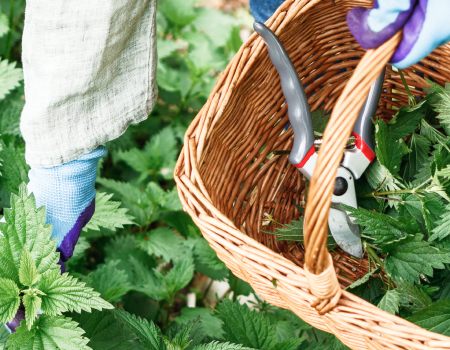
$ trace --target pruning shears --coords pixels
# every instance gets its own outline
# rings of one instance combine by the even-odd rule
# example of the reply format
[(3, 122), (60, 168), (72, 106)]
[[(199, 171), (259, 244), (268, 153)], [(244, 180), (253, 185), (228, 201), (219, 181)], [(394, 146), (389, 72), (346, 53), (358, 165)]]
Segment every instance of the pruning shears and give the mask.
[[(375, 158), (375, 150), (372, 135), (373, 124), (372, 119), (375, 115), (381, 94), (385, 74), (384, 70), (371, 88), (367, 99), (360, 112), (352, 132), (351, 143), (344, 151), (342, 162), (337, 172), (331, 208), (329, 214), (329, 227), (332, 235), (336, 242), (344, 251), (357, 258), (362, 258), (364, 254), (360, 233), (359, 225), (353, 223), (347, 212), (337, 204), (343, 204), (357, 208), (357, 203), (354, 180), (359, 179), (367, 168)], [(288, 105), (289, 122), (292, 126), (294, 134), (294, 143), (289, 158), (289, 162), (296, 167), (308, 180), (312, 177), (318, 157), (311, 113), (303, 86), (295, 68), (288, 54), (275, 34), (262, 23), (255, 22), (254, 29), (265, 41), (271, 60), (280, 75), (282, 89)]]

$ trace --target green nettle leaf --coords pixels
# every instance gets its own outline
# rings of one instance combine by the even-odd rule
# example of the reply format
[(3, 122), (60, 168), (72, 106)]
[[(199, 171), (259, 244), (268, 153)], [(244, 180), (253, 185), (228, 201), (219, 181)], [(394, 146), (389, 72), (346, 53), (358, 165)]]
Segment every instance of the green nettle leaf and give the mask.
[(418, 235), (416, 240), (394, 247), (386, 258), (385, 263), (386, 271), (393, 277), (400, 277), (412, 284), (414, 282), (419, 283), (421, 273), (432, 277), (433, 273), (433, 268), (442, 269), (444, 268), (444, 263), (450, 263), (450, 251), (433, 247), (427, 242), (421, 240), (422, 236)]
[(198, 345), (203, 341), (205, 337), (203, 333), (199, 318), (184, 324), (173, 323), (166, 331), (166, 335), (162, 337), (165, 344), (170, 349), (180, 349), (191, 350)]
[(185, 238), (192, 237), (196, 237), (201, 236), (201, 232), (192, 220), (190, 216), (186, 212), (182, 211), (171, 211), (161, 214), (161, 220), (165, 223), (174, 228)]
[(129, 282), (132, 282), (132, 277), (133, 263), (130, 259), (138, 261), (147, 271), (150, 268), (156, 267), (156, 263), (154, 259), (141, 249), (138, 248), (133, 235), (125, 235), (114, 238), (104, 249), (106, 255), (105, 262), (108, 263), (111, 261), (119, 261), (117, 268), (125, 272), (129, 277)]
[(66, 262), (66, 267), (70, 265), (71, 265), (79, 260), (85, 255), (85, 251), (90, 248), (90, 244), (85, 237), (80, 237), (76, 245), (72, 256), (68, 262)]
[(439, 284), (440, 287), (439, 290), (435, 296), (436, 301), (437, 300), (441, 300), (450, 299), (450, 272), (449, 270), (445, 270), (443, 274), (441, 276), (441, 280)]
[(298, 338), (288, 339), (278, 343), (269, 350), (296, 350), (300, 345), (306, 338), (304, 337), (300, 337), (302, 338)]
[(154, 210), (153, 205), (146, 193), (136, 186), (129, 183), (125, 183), (113, 180), (101, 178), (97, 178), (97, 182), (113, 191), (115, 193), (120, 194), (123, 205), (130, 210), (130, 214), (135, 217), (139, 225), (144, 225), (148, 222), (152, 222), (154, 218)]
[(373, 238), (377, 244), (384, 244), (398, 240), (407, 237), (407, 235), (414, 235), (420, 232), (420, 229), (414, 219), (410, 217), (402, 217), (397, 220), (389, 216), (362, 208), (357, 209), (342, 205), (348, 211), (350, 216), (356, 219), (355, 223), (359, 224), (365, 227), (363, 232)]
[(14, 281), (0, 277), (0, 323), (6, 323), (11, 321), (14, 317), (20, 305), (20, 296), (19, 298), (20, 291), (18, 287)]
[(412, 109), (405, 106), (400, 108), (400, 109), (391, 121), (389, 122), (388, 127), (393, 139), (400, 140), (398, 139), (404, 138), (412, 134), (416, 130), (421, 119), (425, 116), (425, 112), (428, 110), (429, 106), (425, 104), (425, 105), (421, 104), (419, 108)]
[(8, 17), (6, 14), (0, 13), (0, 37), (4, 36), (9, 30), (9, 22)]
[(410, 182), (427, 162), (429, 156), (431, 144), (426, 138), (417, 134), (413, 134), (410, 140), (408, 145), (411, 150), (411, 152), (407, 154), (406, 159), (406, 164), (403, 173), (403, 180)]
[(31, 350), (46, 350), (51, 349), (58, 350), (93, 350), (86, 345), (90, 339), (83, 337), (84, 331), (78, 327), (78, 324), (70, 319), (63, 316), (51, 316), (43, 313), (35, 322), (29, 331), (24, 321), (16, 330), (16, 332), (10, 335), (7, 345), (10, 349)]
[(138, 224), (142, 226), (147, 225), (159, 218), (161, 212), (168, 211), (181, 210), (182, 208), (178, 195), (176, 187), (175, 187), (170, 191), (164, 191), (157, 182), (149, 182), (147, 186), (143, 191), (139, 188), (129, 183), (124, 183), (109, 179), (99, 178), (98, 177), (97, 182), (106, 187), (111, 189), (114, 192), (121, 195), (121, 200), (123, 201), (123, 205), (129, 209), (131, 214), (135, 217)]
[(158, 5), (158, 9), (165, 17), (176, 25), (181, 27), (185, 26), (194, 20), (196, 16), (194, 9), (194, 4), (200, 0), (188, 0), (180, 2), (176, 0), (162, 0)]
[(6, 348), (6, 344), (9, 337), (9, 333), (4, 324), (0, 322), (0, 350), (5, 350)]
[(19, 272), (19, 278), (20, 282), (25, 286), (33, 286), (37, 282), (39, 275), (38, 276), (36, 265), (31, 255), (26, 248), (26, 246), (24, 246), (20, 263)]
[(401, 189), (401, 184), (388, 169), (379, 162), (376, 158), (369, 166), (364, 174), (371, 188), (374, 189), (378, 188), (381, 190), (395, 191)]
[(435, 174), (435, 175), (440, 177), (444, 177), (448, 179), (450, 176), (450, 165), (446, 165), (448, 166), (444, 168), (436, 171)]
[(132, 256), (129, 257), (130, 267), (132, 273), (133, 289), (140, 292), (146, 294), (150, 298), (156, 301), (162, 300), (168, 297), (168, 293), (164, 285), (161, 281), (156, 275), (154, 271), (150, 270), (139, 261)]
[(365, 283), (360, 286), (354, 288), (350, 290), (350, 292), (375, 305), (381, 300), (381, 296), (384, 294), (383, 287), (383, 281), (379, 278), (370, 277), (368, 282)]
[(435, 198), (433, 199), (423, 201), (423, 210), (422, 212), (425, 220), (427, 231), (431, 232), (439, 225), (439, 221), (442, 216), (446, 214), (447, 211), (445, 205), (441, 200)]
[(105, 300), (111, 302), (120, 300), (132, 287), (128, 281), (128, 275), (122, 270), (118, 268), (119, 261), (109, 261), (108, 263), (100, 266), (91, 274), (89, 276), (92, 280), (91, 286), (97, 291), (98, 291)]
[(413, 194), (404, 194), (400, 199), (404, 202), (398, 205), (398, 213), (399, 217), (411, 217), (415, 219), (418, 223), (422, 231), (426, 230), (425, 229), (425, 219), (423, 213), (423, 204), (420, 198)]
[(202, 326), (205, 336), (215, 339), (223, 339), (222, 321), (216, 316), (211, 313), (208, 309), (204, 308), (190, 308), (186, 307), (181, 310), (181, 316), (177, 317), (173, 320), (179, 324), (187, 323), (190, 321), (197, 320), (200, 316), (200, 322)]
[[(216, 341), (213, 341), (212, 343), (198, 345), (192, 349), (195, 350), (250, 350), (251, 348), (244, 347), (241, 345), (228, 343), (228, 342), (224, 343), (220, 343)], [(279, 349), (288, 350), (295, 350), (299, 345), (302, 341), (301, 339), (293, 339), (295, 341), (293, 345), (298, 344), (294, 347), (287, 347), (281, 348)], [(300, 342), (296, 341), (300, 340)]]
[(313, 125), (315, 136), (323, 136), (323, 133), (327, 124), (329, 120), (330, 114), (328, 114), (322, 109), (318, 109), (310, 114), (312, 114)]
[[(303, 231), (303, 217), (298, 220), (300, 221), (292, 220), (292, 224), (285, 224), (283, 228), (276, 228), (275, 231), (264, 231), (265, 233), (272, 234), (277, 236), (276, 241), (280, 241), (297, 242), (302, 244), (304, 240)], [(328, 231), (327, 242), (327, 246), (329, 250), (330, 250), (336, 247), (336, 243), (330, 231)]]
[(371, 277), (375, 274), (376, 274), (380, 273), (381, 269), (375, 269), (368, 273), (360, 279), (356, 281), (346, 288), (347, 289), (353, 289), (362, 285), (369, 281), (370, 277)]
[(448, 336), (450, 336), (450, 299), (446, 299), (438, 302), (416, 313), (411, 317), (410, 316), (407, 320), (419, 326), (428, 330)]
[(28, 183), (29, 180), (27, 175), (30, 168), (26, 163), (24, 153), (24, 147), (15, 147), (12, 143), (7, 146), (4, 143), (2, 139), (0, 142), (1, 148), (0, 157), (3, 161), (0, 167), (0, 171), (2, 175), (2, 182), (11, 193), (18, 194), (20, 184), (24, 182)]
[(101, 298), (99, 293), (88, 287), (83, 283), (65, 273), (61, 275), (59, 271), (49, 271), (41, 275), (38, 287), (45, 295), (41, 296), (42, 300), (42, 311), (50, 315), (59, 315), (63, 312), (70, 311), (75, 311), (79, 313), (82, 310), (90, 312), (92, 308), (97, 310), (106, 309), (112, 309), (113, 306)]
[(165, 179), (173, 179), (173, 173), (177, 157), (179, 152), (177, 148), (177, 143), (174, 131), (171, 127), (167, 127), (154, 136), (148, 141), (143, 150), (133, 148), (127, 151), (118, 151), (116, 155), (118, 159), (122, 160), (135, 170), (141, 174), (138, 179), (139, 184), (143, 182), (147, 179), (152, 176), (154, 177), (158, 175)]
[(173, 40), (168, 40), (160, 38), (157, 39), (158, 60), (160, 61), (170, 56), (176, 51), (185, 47), (184, 43), (177, 42)]
[(185, 256), (186, 250), (183, 244), (183, 240), (179, 235), (175, 234), (174, 230), (166, 227), (161, 227), (151, 231), (145, 235), (141, 235), (136, 238), (136, 242), (138, 246), (149, 254), (158, 257), (162, 257), (164, 261), (168, 262), (172, 260), (177, 260)]
[(19, 126), (20, 124), (20, 116), (24, 106), (24, 100), (20, 94), (16, 93), (4, 100), (0, 102), (1, 119), (0, 120), (0, 134), (5, 135), (20, 136), (21, 134)]
[(127, 225), (134, 224), (133, 220), (133, 216), (126, 214), (129, 209), (123, 208), (118, 208), (121, 204), (120, 202), (110, 201), (110, 199), (114, 194), (97, 193), (95, 201), (95, 212), (93, 216), (86, 226), (82, 229), (85, 231), (92, 230), (99, 231), (101, 226), (114, 231), (119, 228), (123, 228), (123, 225)]
[(448, 166), (450, 163), (450, 152), (446, 149), (440, 145), (438, 145), (435, 152), (433, 152), (433, 157), (434, 155), (433, 161), (431, 165), (431, 169), (434, 176), (434, 177), (448, 179), (449, 174), (449, 170)]
[[(183, 39), (186, 39), (189, 43), (189, 55), (187, 60), (189, 68), (193, 71), (197, 73), (202, 72), (222, 66), (224, 62), (220, 61), (214, 51), (210, 50), (212, 45), (210, 40), (206, 37), (198, 33), (198, 36), (188, 35), (184, 35)], [(183, 94), (183, 91), (180, 92)]]
[(162, 62), (159, 62), (157, 69), (157, 86), (161, 89), (171, 92), (176, 92), (180, 91), (181, 87), (180, 88), (181, 83), (180, 81), (182, 77), (182, 73), (177, 70), (172, 68), (168, 66)]
[(298, 329), (295, 324), (290, 322), (286, 320), (287, 321), (280, 321), (276, 322), (275, 326), (277, 331), (276, 338), (277, 343), (284, 342), (285, 340), (289, 340), (296, 337)]
[(403, 154), (402, 149), (399, 138), (397, 138), (395, 134), (391, 133), (386, 123), (380, 119), (376, 125), (376, 149), (375, 149), (377, 158), (381, 165), (383, 165), (391, 174), (395, 175), (399, 172)]
[(193, 252), (194, 258), (195, 270), (209, 277), (214, 280), (223, 280), (228, 277), (229, 271), (225, 264), (218, 258), (216, 252), (210, 247), (208, 243), (204, 238), (200, 237), (193, 238), (189, 238), (185, 241), (185, 245), (189, 247)]
[(431, 142), (435, 144), (439, 144), (440, 145), (448, 151), (450, 152), (450, 148), (449, 146), (450, 142), (450, 138), (446, 136), (440, 132), (432, 126), (424, 119), (422, 119), (421, 122), (420, 135), (424, 136), (425, 137)]
[(238, 302), (233, 303), (232, 301), (223, 298), (221, 303), (217, 307), (217, 312), (224, 323), (223, 328), (225, 332), (225, 340), (230, 342), (257, 349), (270, 349), (276, 345), (276, 328), (271, 325), (268, 319), (264, 317), (264, 315), (255, 311), (251, 311), (246, 304), (242, 305)]
[(386, 292), (386, 293), (378, 304), (377, 306), (381, 309), (395, 315), (395, 314), (399, 312), (399, 298), (400, 298), (398, 294), (395, 290), (390, 290)]
[(276, 232), (270, 231), (263, 231), (277, 236), (276, 241), (298, 242), (302, 243), (304, 239), (303, 230), (303, 217), (299, 221), (293, 220), (291, 224), (285, 224), (283, 228), (276, 228)]
[(429, 295), (419, 286), (415, 286), (401, 279), (394, 279), (397, 286), (396, 290), (395, 290), (399, 298), (399, 302), (401, 306), (406, 308), (413, 312), (418, 311), (431, 305), (432, 301)]
[(41, 307), (42, 300), (39, 296), (32, 294), (25, 294), (23, 297), (23, 302), (25, 309), (25, 315), (26, 323), (28, 330), (31, 330), (31, 328), (34, 322)]
[(98, 311), (93, 309), (92, 313), (88, 313), (84, 312), (80, 314), (74, 313), (70, 314), (70, 317), (75, 321), (79, 323), (79, 327), (83, 329), (86, 333), (83, 335), (90, 340), (88, 346), (95, 350), (97, 349), (130, 350), (137, 350), (142, 349), (135, 342), (136, 337), (128, 328), (114, 313), (114, 311), (108, 310)]
[(51, 225), (45, 225), (46, 216), (44, 207), (36, 209), (35, 200), (33, 194), (27, 197), (27, 188), (25, 184), (19, 186), (19, 195), (11, 195), (11, 209), (5, 208), (4, 211), (6, 223), (0, 223), (0, 230), (3, 234), (0, 238), (0, 277), (9, 278), (19, 285), (19, 272), (20, 262), (24, 247), (26, 246), (35, 262), (38, 274), (42, 274), (47, 271), (51, 271), (60, 272), (59, 259), (59, 253), (56, 253), (56, 239), (50, 239), (52, 231)]
[(165, 288), (167, 292), (167, 297), (170, 299), (174, 299), (175, 293), (185, 287), (192, 280), (194, 272), (194, 265), (192, 260), (186, 257), (186, 259), (179, 261), (175, 262), (173, 267), (166, 275), (162, 275), (159, 271), (154, 270), (156, 277), (161, 281)]
[(10, 91), (19, 86), (23, 78), (23, 73), (22, 69), (16, 68), (16, 62), (9, 63), (8, 60), (0, 60), (0, 99), (3, 99)]
[(411, 182), (412, 186), (418, 186), (426, 182), (428, 182), (431, 177), (432, 177), (431, 172), (431, 166), (433, 162), (434, 158), (434, 154), (428, 158), (428, 159), (419, 170), (415, 176), (415, 179)]
[(221, 47), (225, 46), (231, 37), (233, 27), (237, 25), (238, 21), (232, 16), (221, 11), (211, 8), (204, 7), (199, 9), (198, 15), (192, 24), (199, 32), (203, 32), (210, 40), (213, 45), (217, 47)]
[(450, 134), (450, 84), (446, 82), (445, 89), (433, 82), (428, 80), (433, 89), (436, 93), (434, 96), (434, 100), (431, 104), (435, 111), (439, 113), (437, 117), (439, 119), (447, 134)]
[(152, 321), (148, 322), (147, 320), (137, 317), (126, 312), (122, 310), (114, 310), (114, 315), (118, 317), (129, 330), (138, 338), (145, 349), (152, 350), (161, 350), (161, 332), (159, 328)]

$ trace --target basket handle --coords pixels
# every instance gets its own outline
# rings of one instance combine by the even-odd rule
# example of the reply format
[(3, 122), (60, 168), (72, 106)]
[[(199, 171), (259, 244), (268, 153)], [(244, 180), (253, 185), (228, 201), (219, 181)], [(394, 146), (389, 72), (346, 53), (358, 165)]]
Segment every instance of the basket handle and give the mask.
[(334, 308), (338, 302), (342, 292), (326, 245), (328, 229), (328, 217), (335, 180), (336, 173), (342, 159), (342, 155), (349, 136), (371, 87), (392, 56), (400, 41), (402, 36), (400, 31), (388, 41), (376, 49), (368, 50), (357, 66), (334, 108), (329, 122), (325, 130), (323, 140), (319, 154), (317, 164), (310, 185), (305, 213), (304, 233), (305, 237), (304, 245), (306, 250), (305, 263), (305, 270), (311, 291), (318, 299), (311, 305), (323, 314)]

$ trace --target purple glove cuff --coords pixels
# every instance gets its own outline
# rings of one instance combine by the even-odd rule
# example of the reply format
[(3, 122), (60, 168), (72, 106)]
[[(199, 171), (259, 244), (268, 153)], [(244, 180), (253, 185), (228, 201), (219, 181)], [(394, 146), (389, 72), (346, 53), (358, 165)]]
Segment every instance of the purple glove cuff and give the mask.
[[(347, 22), (351, 32), (363, 49), (372, 49), (378, 47), (388, 40), (403, 27), (403, 38), (394, 55), (391, 62), (396, 63), (402, 61), (411, 51), (418, 38), (423, 26), (425, 18), (425, 11), (427, 7), (427, 0), (421, 0), (416, 7), (412, 1), (411, 7), (407, 10), (400, 13), (395, 21), (387, 26), (379, 32), (372, 31), (368, 23), (368, 18), (372, 9), (367, 9), (360, 7), (352, 9), (347, 15)], [(379, 7), (377, 0), (374, 5), (374, 9)]]
[(425, 14), (427, 6), (427, 0), (421, 0), (414, 10), (414, 11), (407, 23), (404, 25), (403, 32), (403, 36), (402, 40), (392, 58), (391, 61), (394, 64), (401, 61), (405, 59), (410, 52), (417, 41), (424, 24), (425, 18)]
[(59, 263), (61, 266), (61, 273), (65, 273), (65, 267), (64, 263), (71, 257), (72, 257), (75, 246), (78, 241), (82, 228), (89, 222), (93, 215), (95, 210), (95, 197), (89, 205), (80, 215), (72, 228), (64, 238), (60, 246), (57, 250), (57, 252), (60, 252), (60, 259)]
[[(20, 324), (21, 320), (25, 319), (25, 312), (22, 308), (18, 310), (15, 316), (12, 321), (6, 324), (12, 333), (15, 333), (16, 328), (20, 326)], [(22, 304), (21, 306), (23, 307)]]
[(358, 42), (364, 49), (372, 49), (378, 47), (389, 39), (402, 28), (409, 18), (413, 9), (412, 7), (407, 11), (400, 13), (396, 21), (389, 25), (379, 32), (372, 31), (369, 27), (367, 19), (370, 14), (371, 9), (367, 9), (360, 7), (358, 7), (351, 10), (347, 15), (347, 22), (351, 32)]

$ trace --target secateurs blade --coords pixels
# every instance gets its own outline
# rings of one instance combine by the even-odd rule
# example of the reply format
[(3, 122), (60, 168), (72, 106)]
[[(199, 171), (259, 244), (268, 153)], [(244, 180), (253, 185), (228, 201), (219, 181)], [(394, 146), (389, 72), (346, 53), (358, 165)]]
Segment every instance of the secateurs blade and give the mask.
[[(355, 142), (353, 146), (348, 149), (344, 150), (343, 159), (337, 172), (331, 208), (329, 214), (329, 227), (333, 237), (338, 245), (346, 252), (355, 257), (362, 258), (364, 254), (358, 225), (353, 223), (348, 214), (339, 204), (343, 204), (357, 208), (357, 203), (354, 180), (360, 178), (366, 169), (375, 158), (375, 150), (372, 137), (373, 124), (372, 119), (375, 115), (381, 94), (385, 72), (383, 72), (371, 88), (367, 99), (359, 114), (352, 133)], [(295, 68), (288, 54), (275, 34), (262, 23), (255, 22), (254, 27), (255, 31), (264, 39), (272, 62), (280, 75), (282, 89), (288, 105), (289, 122), (292, 126), (294, 134), (294, 143), (288, 161), (295, 166), (309, 180), (312, 176), (317, 163), (318, 154), (316, 150), (314, 133), (311, 113), (303, 86)]]

